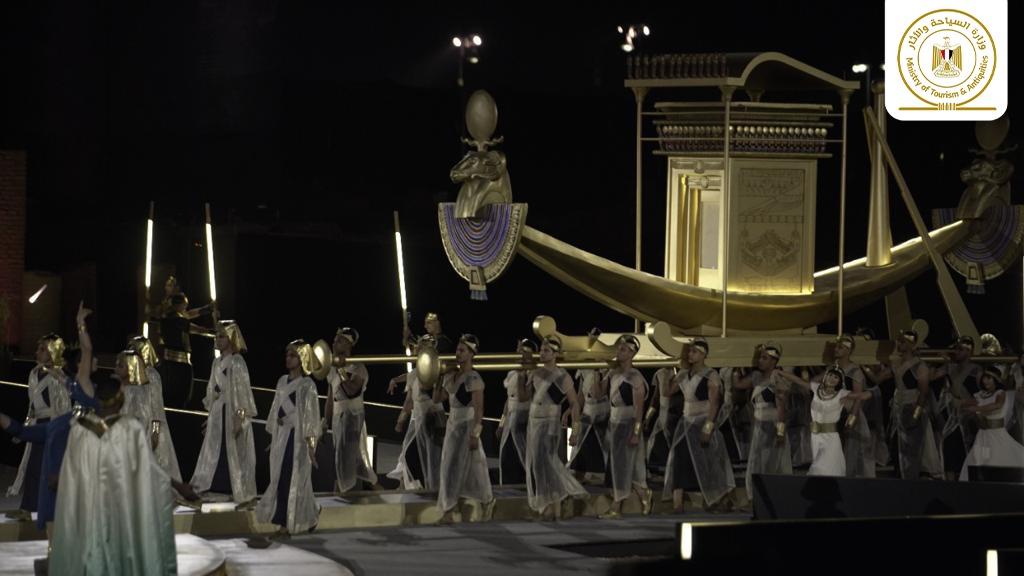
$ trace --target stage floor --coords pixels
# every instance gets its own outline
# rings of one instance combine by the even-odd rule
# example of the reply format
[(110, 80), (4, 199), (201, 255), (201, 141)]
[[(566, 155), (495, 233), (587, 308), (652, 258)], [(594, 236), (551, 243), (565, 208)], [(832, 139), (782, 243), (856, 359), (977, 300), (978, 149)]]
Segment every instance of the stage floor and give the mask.
[[(186, 534), (178, 534), (176, 538), (178, 557), (178, 575), (183, 576), (205, 576), (213, 574), (227, 574), (233, 576), (279, 576), (283, 574), (301, 574), (311, 576), (352, 576), (352, 572), (333, 560), (288, 544), (275, 543), (269, 548), (260, 550), (249, 548), (242, 539), (209, 540)], [(0, 543), (0, 576), (33, 576), (35, 559), (46, 557), (46, 541)]]

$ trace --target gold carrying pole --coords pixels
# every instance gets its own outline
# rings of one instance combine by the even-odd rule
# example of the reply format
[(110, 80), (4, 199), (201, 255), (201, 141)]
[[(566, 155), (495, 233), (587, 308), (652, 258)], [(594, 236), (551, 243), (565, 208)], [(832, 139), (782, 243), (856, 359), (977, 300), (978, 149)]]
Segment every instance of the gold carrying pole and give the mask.
[(840, 178), (840, 201), (838, 255), (838, 301), (837, 324), (837, 334), (843, 334), (844, 312), (844, 297), (845, 243), (846, 195), (847, 147), (847, 131), (848, 107), (851, 90), (841, 90), (840, 95), (842, 106), (842, 140)]
[(686, 247), (686, 260), (683, 281), (695, 286), (699, 285), (700, 243), (701, 239), (700, 222), (700, 211), (701, 189), (686, 187), (686, 228), (687, 232)]
[[(641, 264), (642, 250), (641, 246), (642, 234), (642, 127), (643, 103), (647, 93), (647, 87), (632, 87), (636, 101), (636, 199), (635, 216), (635, 267), (637, 271), (641, 271)], [(634, 318), (634, 332), (640, 333), (640, 318)]]

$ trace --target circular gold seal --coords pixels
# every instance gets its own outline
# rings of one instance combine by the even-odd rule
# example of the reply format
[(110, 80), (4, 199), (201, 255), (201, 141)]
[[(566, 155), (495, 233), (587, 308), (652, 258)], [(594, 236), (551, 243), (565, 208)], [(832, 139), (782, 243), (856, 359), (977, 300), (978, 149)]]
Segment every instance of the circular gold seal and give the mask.
[(917, 98), (937, 110), (954, 110), (980, 96), (989, 85), (994, 75), (996, 63), (996, 44), (985, 25), (975, 17), (963, 11), (951, 9), (942, 9), (926, 13), (910, 24), (901, 38), (898, 53), (899, 71), (902, 82)]

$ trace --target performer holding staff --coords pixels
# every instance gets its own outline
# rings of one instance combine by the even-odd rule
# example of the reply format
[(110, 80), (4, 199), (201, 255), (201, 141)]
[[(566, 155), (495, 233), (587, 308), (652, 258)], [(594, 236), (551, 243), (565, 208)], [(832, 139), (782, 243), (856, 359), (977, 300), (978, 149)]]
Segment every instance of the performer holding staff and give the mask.
[(461, 498), (475, 500), (483, 506), (481, 517), (485, 521), (492, 515), (495, 502), (490, 481), (486, 458), (480, 439), (484, 402), (484, 383), (478, 372), (473, 369), (473, 358), (479, 349), (479, 340), (473, 334), (463, 334), (455, 349), (455, 357), (459, 370), (445, 374), (442, 386), (435, 386), (435, 401), (441, 402), (445, 399), (450, 400), (450, 413), (448, 418), (441, 459), (438, 507), (442, 513), (441, 523), (453, 523), (453, 512)]
[[(499, 445), (499, 476), (500, 484), (522, 484), (527, 480), (525, 471), (527, 434), (531, 402), (531, 390), (527, 383), (531, 371), (526, 369), (516, 369), (508, 372), (504, 381), (507, 397), (502, 417), (498, 425)], [(536, 343), (528, 339), (522, 339), (517, 346), (517, 352), (521, 353), (523, 365), (528, 365), (534, 362), (533, 356), (537, 351)]]
[(267, 422), (266, 430), (272, 437), (270, 452), (270, 482), (256, 509), (257, 520), (264, 523), (279, 525), (278, 536), (314, 529), (318, 521), (319, 508), (312, 489), (311, 468), (315, 462), (315, 448), (322, 428), (316, 387), (310, 376), (319, 364), (310, 345), (301, 340), (296, 340), (287, 345), (285, 361), (288, 372), (279, 379)]
[(246, 343), (238, 324), (232, 320), (219, 321), (216, 345), (221, 355), (214, 359), (203, 405), (209, 413), (204, 426), (204, 439), (191, 484), (199, 492), (230, 493), (240, 509), (250, 509), (255, 506), (257, 494), (256, 481), (256, 460), (252, 422), (257, 415), (248, 369), (242, 353), (247, 351)]
[(610, 399), (608, 474), (605, 481), (611, 485), (613, 503), (611, 509), (604, 517), (616, 518), (620, 516), (623, 502), (634, 492), (639, 496), (644, 514), (649, 514), (652, 506), (652, 493), (647, 484), (642, 431), (643, 407), (648, 391), (648, 383), (641, 373), (632, 366), (632, 360), (641, 347), (635, 335), (624, 334), (616, 342), (616, 356), (617, 366), (606, 373), (602, 386), (607, 388)]
[(567, 399), (573, 422), (573, 433), (569, 440), (570, 445), (578, 441), (580, 418), (580, 406), (568, 372), (557, 366), (557, 354), (561, 351), (562, 343), (556, 336), (544, 338), (540, 348), (540, 359), (543, 365), (530, 373), (528, 386), (532, 391), (532, 399), (529, 406), (529, 420), (526, 447), (526, 478), (528, 501), (531, 508), (543, 518), (547, 517), (549, 510), (554, 520), (562, 516), (562, 502), (568, 497), (586, 498), (588, 494), (565, 465), (559, 456), (561, 433), (561, 418), (562, 406)]
[(347, 361), (359, 339), (358, 331), (348, 326), (337, 330), (332, 346), (334, 361), (328, 375), (330, 392), (327, 404), (325, 420), (332, 423), (337, 479), (337, 492), (343, 493), (354, 490), (361, 481), (376, 489), (380, 488), (369, 458), (363, 399), (369, 376), (364, 365)]
[(178, 292), (169, 297), (171, 308), (160, 321), (160, 335), (163, 347), (163, 360), (159, 365), (165, 396), (165, 403), (182, 407), (188, 406), (192, 403), (193, 389), (193, 371), (191, 361), (191, 334), (215, 337), (215, 332), (193, 323), (192, 320), (212, 309), (213, 304), (196, 309), (188, 309), (189, 300), (184, 293)]
[(684, 411), (675, 431), (667, 465), (663, 497), (672, 497), (674, 511), (681, 514), (684, 510), (684, 490), (701, 490), (706, 507), (716, 506), (736, 485), (724, 438), (715, 425), (722, 395), (722, 383), (718, 372), (704, 364), (710, 348), (705, 339), (695, 339), (689, 346), (687, 353), (690, 367), (685, 377), (678, 380), (684, 396)]

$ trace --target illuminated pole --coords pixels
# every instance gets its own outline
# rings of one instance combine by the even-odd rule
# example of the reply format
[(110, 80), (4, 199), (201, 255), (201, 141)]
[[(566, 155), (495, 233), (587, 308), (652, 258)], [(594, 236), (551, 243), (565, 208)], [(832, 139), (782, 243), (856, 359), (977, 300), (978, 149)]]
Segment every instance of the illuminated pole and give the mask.
[(152, 270), (152, 259), (154, 228), (154, 202), (151, 201), (149, 207), (149, 213), (147, 221), (146, 248), (145, 275), (145, 300), (146, 304), (145, 309), (146, 319), (144, 320), (142, 332), (144, 337), (149, 338), (149, 333), (150, 297), (150, 293)]
[[(404, 270), (404, 262), (398, 210), (393, 211), (397, 262), (400, 293), (400, 301), (402, 310), (403, 326), (403, 334), (405, 334), (408, 328), (408, 314), (406, 284)], [(407, 356), (411, 356), (411, 350), (407, 344), (405, 350)], [(412, 364), (407, 362), (407, 371), (412, 371)]]
[[(205, 218), (206, 216), (205, 228), (207, 248), (207, 253), (209, 280), (209, 287), (211, 303), (216, 305), (217, 297), (217, 293), (215, 272), (214, 259), (214, 252), (212, 228), (212, 222), (209, 203), (205, 203)], [(214, 345), (214, 356), (218, 357), (221, 355)]]

